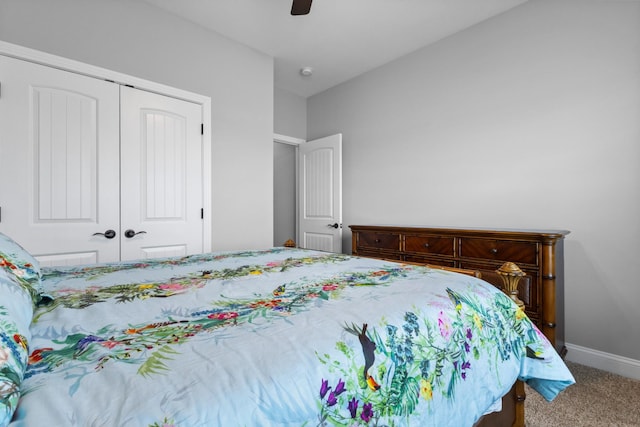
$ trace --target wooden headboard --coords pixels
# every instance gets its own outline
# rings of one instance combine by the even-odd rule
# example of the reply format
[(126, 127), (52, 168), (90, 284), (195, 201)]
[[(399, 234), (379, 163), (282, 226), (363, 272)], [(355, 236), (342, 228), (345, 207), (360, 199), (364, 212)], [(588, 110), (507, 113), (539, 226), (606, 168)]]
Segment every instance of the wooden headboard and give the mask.
[(427, 264), (480, 272), (482, 279), (502, 289), (503, 285), (502, 279), (496, 271), (506, 261), (515, 262), (525, 274), (518, 284), (518, 293), (524, 304), (526, 313), (552, 343), (560, 355), (564, 357), (566, 350), (564, 343), (564, 286), (563, 245), (564, 237), (570, 232), (565, 230), (520, 230), (396, 226), (364, 225), (352, 225), (352, 255), (422, 264)]

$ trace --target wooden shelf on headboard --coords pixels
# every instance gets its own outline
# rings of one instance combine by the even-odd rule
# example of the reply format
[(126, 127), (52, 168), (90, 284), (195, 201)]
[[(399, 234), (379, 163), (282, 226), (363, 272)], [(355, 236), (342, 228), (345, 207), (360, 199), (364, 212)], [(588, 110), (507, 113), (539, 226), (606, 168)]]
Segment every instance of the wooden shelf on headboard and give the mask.
[(562, 357), (566, 352), (564, 337), (564, 283), (563, 248), (564, 237), (570, 232), (565, 230), (530, 230), (422, 227), (368, 225), (352, 225), (352, 255), (424, 264), (431, 264), (468, 270), (480, 270), (483, 279), (502, 289), (502, 280), (496, 271), (506, 260), (516, 263), (526, 275), (518, 285), (519, 296), (525, 304), (525, 312), (551, 342)]

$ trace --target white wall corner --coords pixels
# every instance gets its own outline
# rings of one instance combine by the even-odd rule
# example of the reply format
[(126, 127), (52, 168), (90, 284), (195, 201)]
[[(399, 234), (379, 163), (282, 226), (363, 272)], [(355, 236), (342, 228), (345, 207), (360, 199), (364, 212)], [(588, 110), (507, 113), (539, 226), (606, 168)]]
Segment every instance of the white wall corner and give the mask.
[(587, 366), (599, 369), (633, 379), (640, 380), (640, 360), (633, 359), (580, 346), (568, 343), (566, 343), (567, 351), (566, 360)]

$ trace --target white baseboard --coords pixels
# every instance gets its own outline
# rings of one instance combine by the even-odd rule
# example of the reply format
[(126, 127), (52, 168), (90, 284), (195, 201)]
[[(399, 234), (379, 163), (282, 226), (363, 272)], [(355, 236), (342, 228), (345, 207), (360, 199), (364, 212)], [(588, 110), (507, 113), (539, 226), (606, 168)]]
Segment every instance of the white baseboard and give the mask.
[(640, 380), (640, 361), (633, 359), (580, 346), (568, 343), (566, 343), (567, 351), (566, 360), (591, 367), (599, 369), (626, 377)]

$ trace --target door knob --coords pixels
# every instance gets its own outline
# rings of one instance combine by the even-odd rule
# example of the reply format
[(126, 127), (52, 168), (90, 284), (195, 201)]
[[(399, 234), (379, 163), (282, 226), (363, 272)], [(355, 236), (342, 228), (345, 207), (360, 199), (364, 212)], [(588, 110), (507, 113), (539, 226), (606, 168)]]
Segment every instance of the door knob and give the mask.
[(341, 226), (337, 223), (333, 223), (335, 224), (329, 224), (326, 226), (331, 227), (335, 229), (337, 229)]
[(101, 235), (108, 239), (112, 239), (116, 236), (116, 232), (114, 230), (110, 229), (108, 230), (107, 230), (103, 233), (98, 232), (93, 234), (93, 236)]
[(142, 231), (136, 232), (135, 231), (131, 229), (127, 229), (124, 233), (125, 237), (130, 238), (131, 238), (139, 234), (146, 234), (146, 231)]

